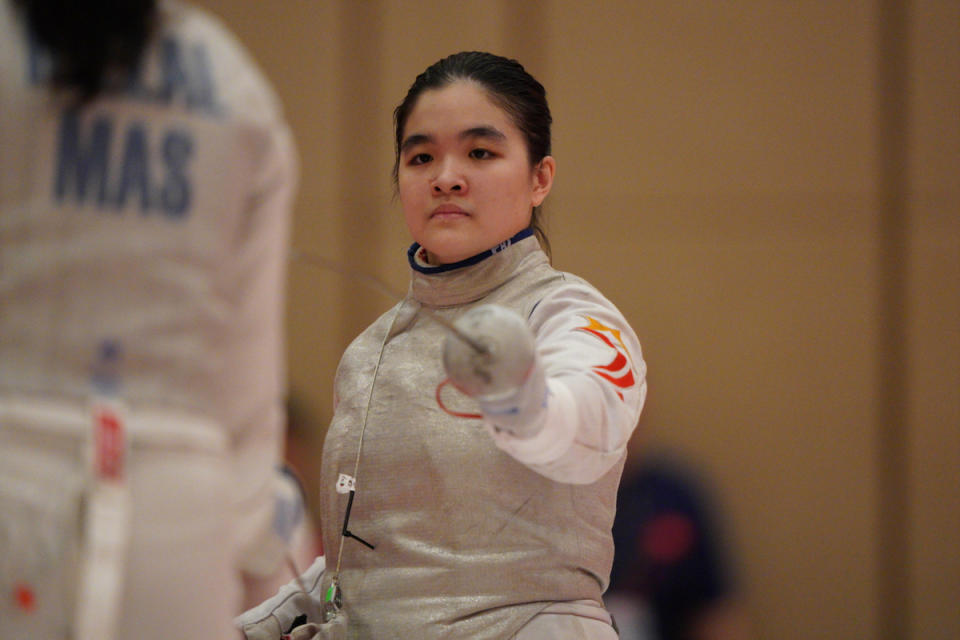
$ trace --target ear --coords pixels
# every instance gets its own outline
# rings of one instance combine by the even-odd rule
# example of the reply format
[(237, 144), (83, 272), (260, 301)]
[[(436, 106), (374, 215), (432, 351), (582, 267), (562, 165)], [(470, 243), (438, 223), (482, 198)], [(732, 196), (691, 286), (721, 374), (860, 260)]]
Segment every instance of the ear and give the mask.
[(535, 207), (540, 205), (549, 193), (551, 189), (556, 169), (556, 164), (553, 156), (545, 156), (533, 170), (532, 181), (533, 190), (532, 199), (532, 206)]

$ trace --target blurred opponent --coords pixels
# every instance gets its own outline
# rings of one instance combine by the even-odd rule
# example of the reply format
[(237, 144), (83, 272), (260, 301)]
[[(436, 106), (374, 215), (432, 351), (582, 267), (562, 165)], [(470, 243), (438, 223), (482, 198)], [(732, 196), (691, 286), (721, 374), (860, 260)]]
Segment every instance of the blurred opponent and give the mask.
[(274, 92), (241, 44), (213, 17), (180, 3), (145, 0), (0, 0), (0, 637), (5, 639), (236, 638), (230, 621), (240, 607), (242, 574), (270, 574), (283, 564), (283, 538), (302, 513), (300, 497), (277, 471), (283, 440), (283, 305), (288, 236), (298, 165), (291, 135)]

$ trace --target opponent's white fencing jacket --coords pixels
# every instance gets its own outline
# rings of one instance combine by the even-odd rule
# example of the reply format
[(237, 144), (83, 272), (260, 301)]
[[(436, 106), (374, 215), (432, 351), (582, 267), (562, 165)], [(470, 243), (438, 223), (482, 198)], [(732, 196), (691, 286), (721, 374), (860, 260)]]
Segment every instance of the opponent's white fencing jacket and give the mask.
[[(124, 401), (135, 457), (152, 449), (222, 453), (213, 466), (224, 470), (221, 515), (232, 514), (227, 528), (248, 540), (269, 521), (273, 506), (272, 470), (280, 455), (284, 388), (283, 301), (290, 213), (298, 174), (294, 145), (273, 90), (238, 41), (213, 17), (176, 2), (162, 2), (156, 30), (132, 83), (121, 93), (100, 97), (78, 110), (50, 92), (46, 84), (48, 64), (44, 54), (31, 44), (9, 0), (0, 0), (0, 434), (50, 432), (83, 441), (90, 396), (102, 393)], [(150, 511), (164, 487), (141, 487), (132, 468), (135, 515), (160, 518), (177, 495)], [(166, 627), (135, 637), (188, 637)], [(175, 483), (170, 488), (189, 501), (191, 490)], [(189, 456), (170, 465), (185, 464), (182, 480), (191, 474)], [(16, 441), (30, 451), (41, 444), (37, 441)], [(0, 582), (13, 573), (0, 569)], [(234, 547), (229, 540), (211, 543)]]

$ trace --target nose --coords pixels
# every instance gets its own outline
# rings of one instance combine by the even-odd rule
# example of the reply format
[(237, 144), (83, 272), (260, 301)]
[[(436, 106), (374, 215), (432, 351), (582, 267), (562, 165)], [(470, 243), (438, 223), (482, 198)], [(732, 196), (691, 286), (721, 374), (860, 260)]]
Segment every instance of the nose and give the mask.
[(462, 173), (454, 160), (449, 158), (437, 164), (438, 170), (432, 181), (432, 186), (433, 192), (437, 195), (456, 193), (460, 194), (466, 190), (466, 181)]

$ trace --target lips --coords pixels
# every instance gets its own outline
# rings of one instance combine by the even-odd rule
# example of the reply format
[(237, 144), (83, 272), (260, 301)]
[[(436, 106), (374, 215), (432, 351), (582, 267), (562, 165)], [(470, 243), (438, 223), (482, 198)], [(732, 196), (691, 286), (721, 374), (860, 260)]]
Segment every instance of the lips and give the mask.
[(449, 217), (466, 216), (470, 214), (467, 211), (456, 205), (452, 204), (444, 204), (437, 207), (432, 211), (430, 216), (431, 218), (440, 217)]

